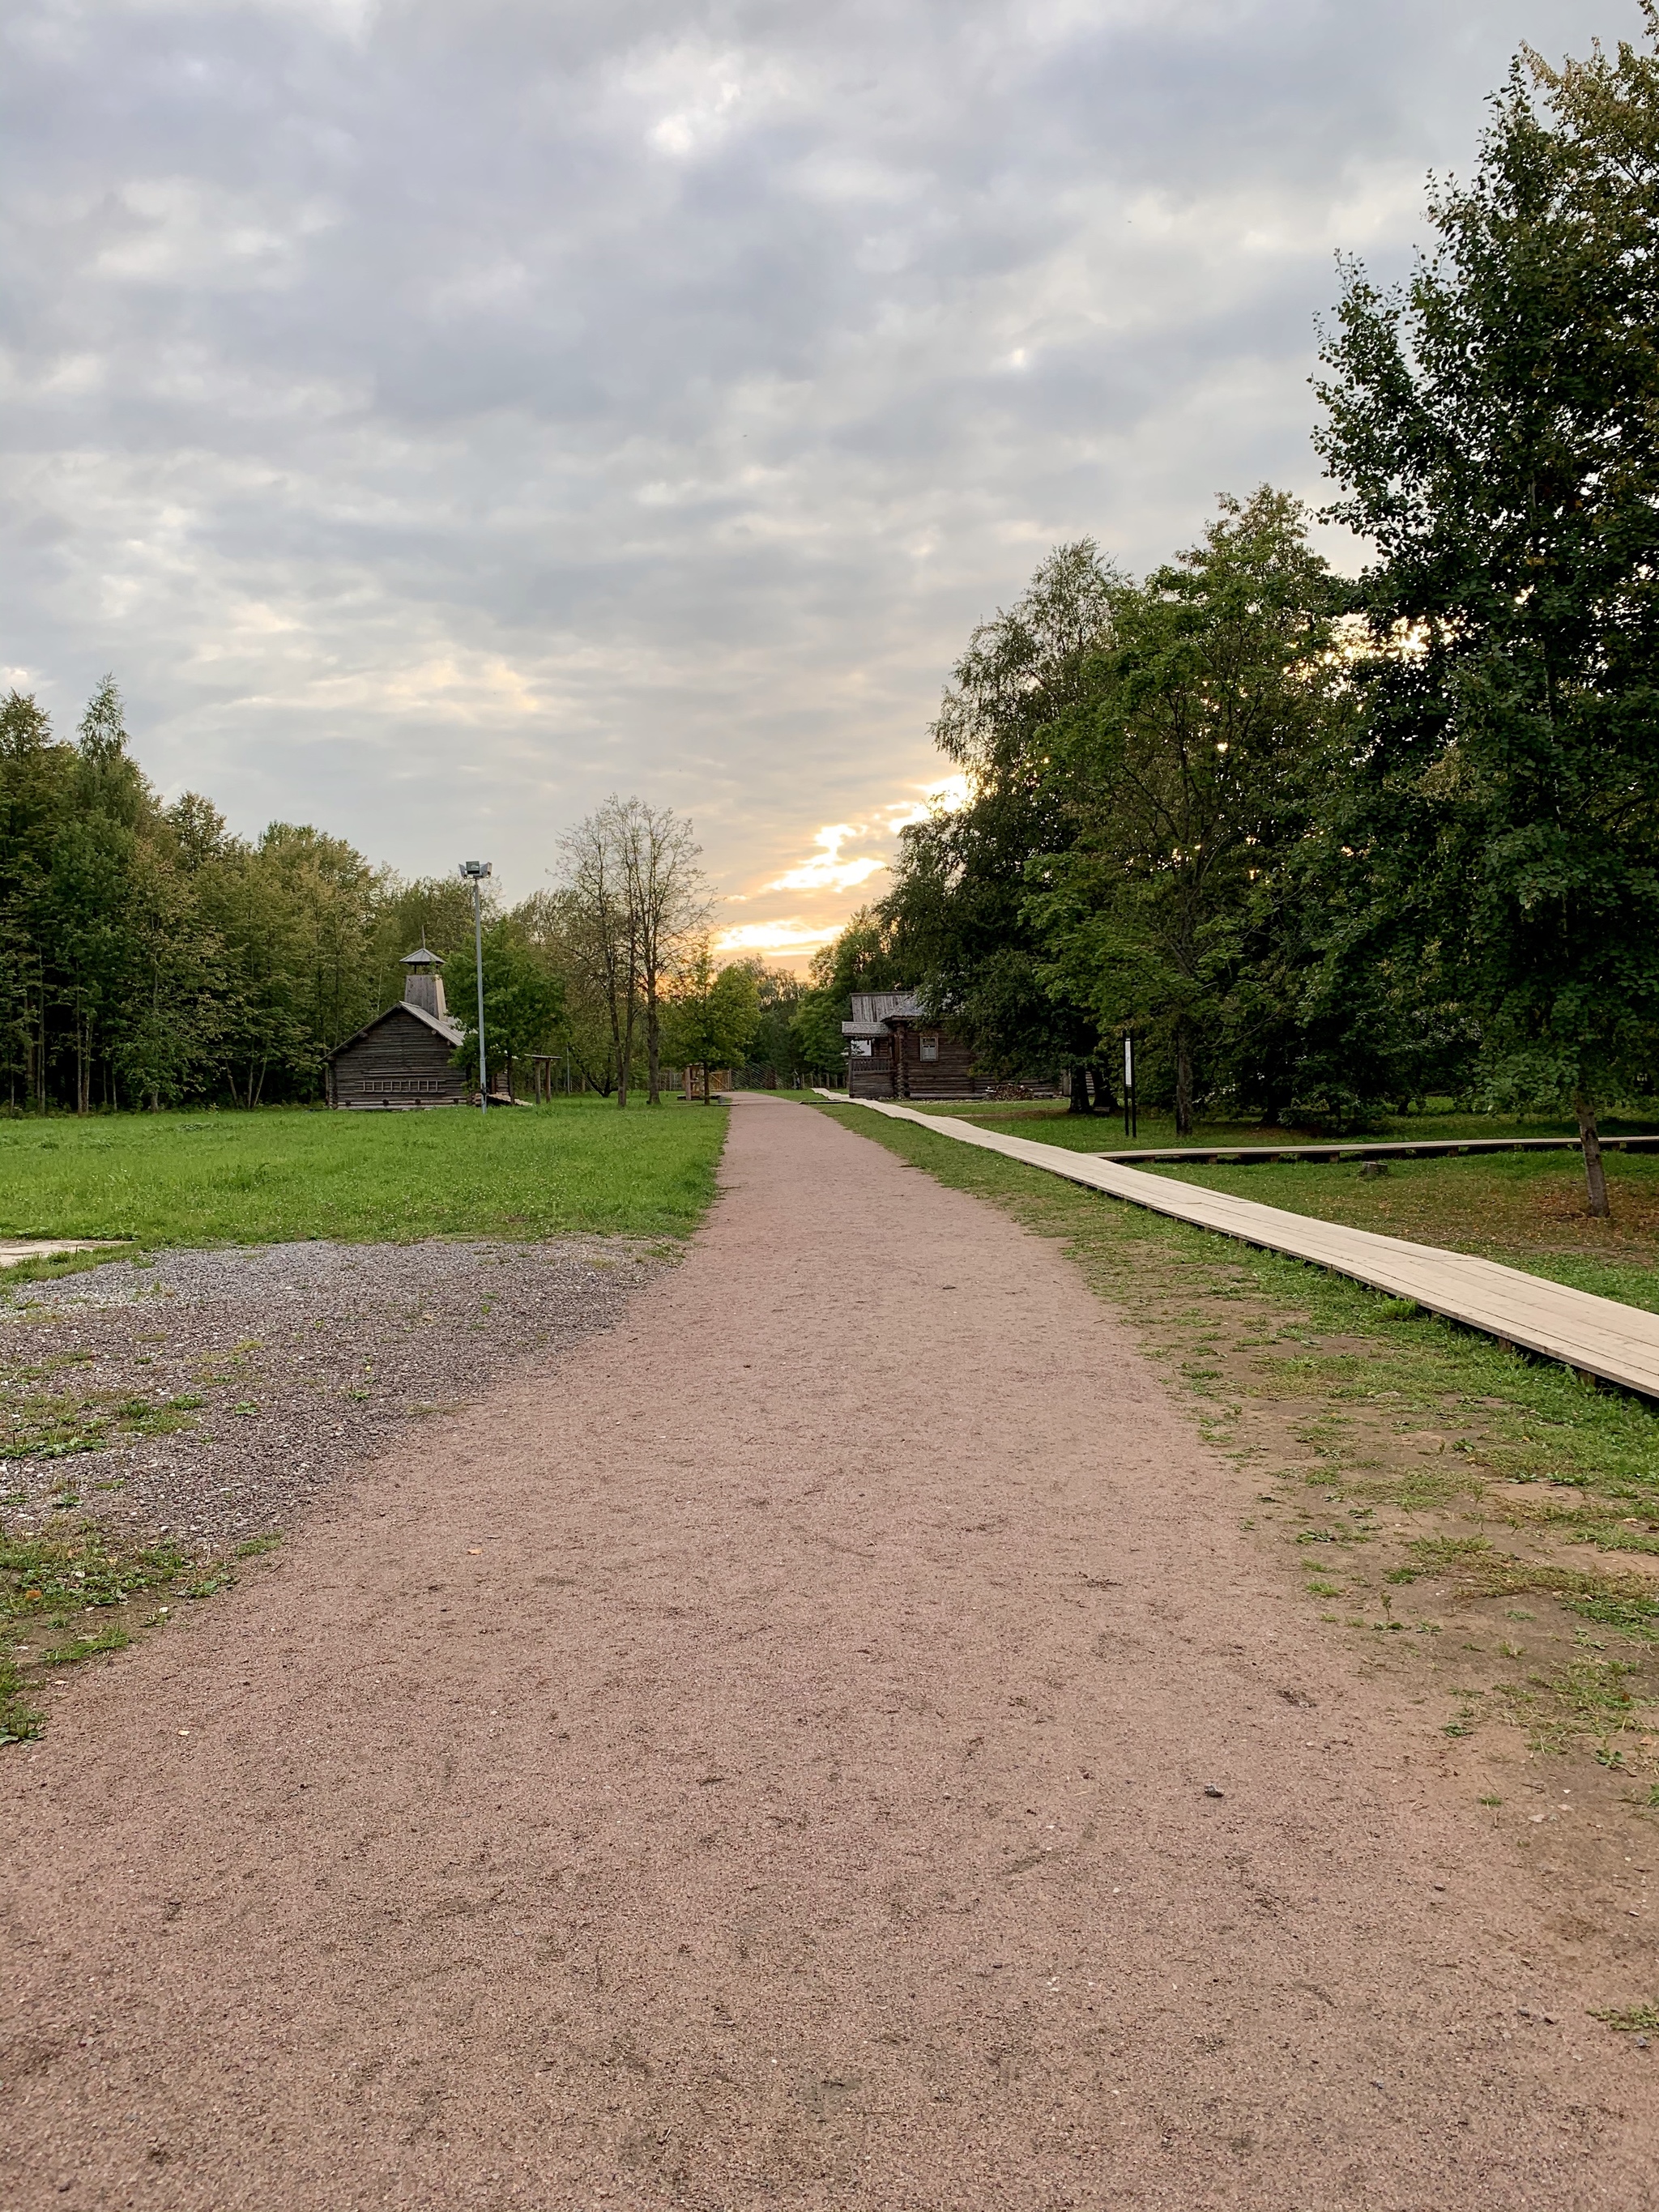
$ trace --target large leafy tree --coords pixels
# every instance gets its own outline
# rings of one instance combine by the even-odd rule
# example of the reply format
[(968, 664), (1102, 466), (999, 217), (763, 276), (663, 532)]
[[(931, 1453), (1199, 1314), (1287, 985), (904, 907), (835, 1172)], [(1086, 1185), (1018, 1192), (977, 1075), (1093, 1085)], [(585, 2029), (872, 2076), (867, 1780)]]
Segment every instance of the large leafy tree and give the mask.
[(1375, 653), (1367, 668), (1372, 739), (1358, 767), (1344, 841), (1369, 878), (1354, 938), (1370, 961), (1431, 943), (1473, 1009), (1489, 1092), (1518, 1100), (1571, 1102), (1582, 1131), (1591, 1212), (1607, 1212), (1596, 1110), (1650, 1071), (1659, 1024), (1659, 8), (1644, 0), (1647, 40), (1557, 70), (1524, 53), (1493, 105), (1474, 179), (1439, 188), (1429, 204), (1435, 244), (1404, 290), (1385, 294), (1352, 267), (1325, 354), (1323, 453), (1342, 493), (1334, 512), (1376, 547), (1363, 589)]
[(1063, 1006), (1085, 1008), (1103, 1032), (1127, 1029), (1151, 1037), (1169, 1067), (1178, 1132), (1192, 1128), (1197, 1062), (1207, 1054), (1212, 1081), (1225, 1061), (1267, 1096), (1294, 1088), (1295, 995), (1273, 987), (1282, 863), (1305, 836), (1312, 803), (1352, 742), (1352, 713), (1337, 645), (1340, 587), (1307, 542), (1304, 516), (1295, 500), (1264, 488), (1248, 504), (1229, 500), (1200, 545), (1133, 586), (1119, 581), (1112, 594), (1110, 626), (1079, 667), (1066, 710), (1042, 732), (1042, 787), (1067, 842), (1028, 865), (1024, 916), (1043, 949), (1037, 975)]
[[(515, 1064), (534, 1054), (550, 1053), (564, 1041), (564, 990), (544, 954), (517, 917), (510, 915), (494, 921), (483, 934), (482, 947), (486, 1055), (491, 1071), (504, 1067), (510, 1095), (515, 1092)], [(463, 988), (451, 1010), (463, 1023), (465, 1035), (456, 1060), (476, 1084), (479, 1060), (475, 992)]]
[(719, 966), (706, 934), (689, 946), (665, 996), (665, 1032), (672, 1050), (688, 1066), (702, 1067), (704, 1103), (710, 1098), (710, 1067), (743, 1063), (761, 1027), (762, 1012), (759, 984), (754, 967), (746, 962)]
[(74, 748), (53, 738), (49, 719), (33, 697), (13, 690), (0, 706), (0, 1031), (13, 1106), (45, 1107), (48, 1078), (48, 1013), (52, 987), (48, 973), (49, 892), (57, 828), (70, 811), (76, 762)]
[(1067, 836), (1067, 797), (1051, 772), (1051, 732), (1087, 699), (1096, 656), (1123, 580), (1103, 563), (1091, 539), (1056, 548), (1016, 603), (975, 629), (946, 690), (933, 734), (943, 751), (965, 775), (966, 803), (941, 808), (904, 833), (893, 890), (881, 908), (902, 983), (920, 989), (937, 1012), (950, 1017), (983, 1065), (1012, 1075), (1087, 1068), (1099, 1054), (1099, 1034), (1091, 1010), (1054, 977), (1043, 987), (1043, 946), (1026, 913), (1027, 869), (1034, 855), (1054, 851)]

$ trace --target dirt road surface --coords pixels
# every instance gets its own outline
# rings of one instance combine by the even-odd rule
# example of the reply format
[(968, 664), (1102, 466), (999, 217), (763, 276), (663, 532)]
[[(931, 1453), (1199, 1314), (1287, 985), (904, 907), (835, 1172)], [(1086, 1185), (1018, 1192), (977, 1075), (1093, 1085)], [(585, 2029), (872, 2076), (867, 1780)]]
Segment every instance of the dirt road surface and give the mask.
[(1649, 2058), (1592, 2021), (1540, 1894), (1488, 1846), (1413, 1721), (1332, 1653), (1222, 1502), (1236, 1482), (1056, 1249), (805, 1108), (756, 1099), (735, 1105), (725, 1193), (686, 1263), (550, 1376), (521, 1380), (374, 1466), (261, 1573), (64, 1698), (44, 1744), (6, 1757), (0, 2200), (16, 2212), (650, 2208), (867, 2207), (887, 2212), (1247, 2207), (1267, 2212), (1559, 2212), (1659, 2203)]

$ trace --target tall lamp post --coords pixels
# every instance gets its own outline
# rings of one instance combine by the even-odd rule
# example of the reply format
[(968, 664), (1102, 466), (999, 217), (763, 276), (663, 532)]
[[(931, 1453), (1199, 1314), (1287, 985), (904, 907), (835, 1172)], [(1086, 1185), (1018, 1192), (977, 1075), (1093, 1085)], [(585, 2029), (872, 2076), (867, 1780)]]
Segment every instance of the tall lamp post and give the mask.
[(481, 892), (483, 881), (491, 876), (491, 863), (471, 860), (459, 864), (459, 876), (471, 884), (475, 918), (475, 962), (476, 965), (481, 1111), (488, 1111), (488, 1084), (484, 1030), (484, 993), (482, 954), (482, 919)]

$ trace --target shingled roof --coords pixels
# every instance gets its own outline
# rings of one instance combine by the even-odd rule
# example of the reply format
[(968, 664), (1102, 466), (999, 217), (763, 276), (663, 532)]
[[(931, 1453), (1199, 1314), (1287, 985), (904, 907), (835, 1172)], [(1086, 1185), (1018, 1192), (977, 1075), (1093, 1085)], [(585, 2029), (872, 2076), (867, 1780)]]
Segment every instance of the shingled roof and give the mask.
[(912, 1021), (925, 1021), (932, 1019), (917, 993), (902, 991), (852, 994), (853, 1020), (840, 1024), (843, 1036), (875, 1039), (893, 1034), (888, 1024), (894, 1018)]
[(405, 1000), (385, 1010), (324, 1057), (331, 1061), (385, 1023), (398, 1016), (410, 1017), (431, 1030), (454, 1049), (465, 1042), (465, 1033), (464, 1027), (452, 1018), (438, 1016)]

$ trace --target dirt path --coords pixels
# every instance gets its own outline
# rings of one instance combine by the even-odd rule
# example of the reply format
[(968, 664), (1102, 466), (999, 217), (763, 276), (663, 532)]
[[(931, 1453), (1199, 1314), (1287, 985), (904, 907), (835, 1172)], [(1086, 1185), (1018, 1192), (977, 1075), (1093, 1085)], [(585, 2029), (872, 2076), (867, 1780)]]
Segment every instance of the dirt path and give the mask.
[(11, 2207), (313, 2212), (313, 2208), (867, 2207), (876, 2211), (1239, 2206), (1273, 2212), (1632, 2208), (1656, 2201), (1649, 2059), (1593, 2022), (1539, 1901), (1429, 1778), (1423, 1737), (1319, 1645), (1218, 1504), (1231, 1480), (1054, 1247), (799, 1107), (755, 1101), (736, 1106), (725, 1194), (688, 1262), (548, 1381), (521, 1384), (376, 1468), (263, 1576), (65, 1698), (46, 1744), (7, 1757), (0, 2200)]

